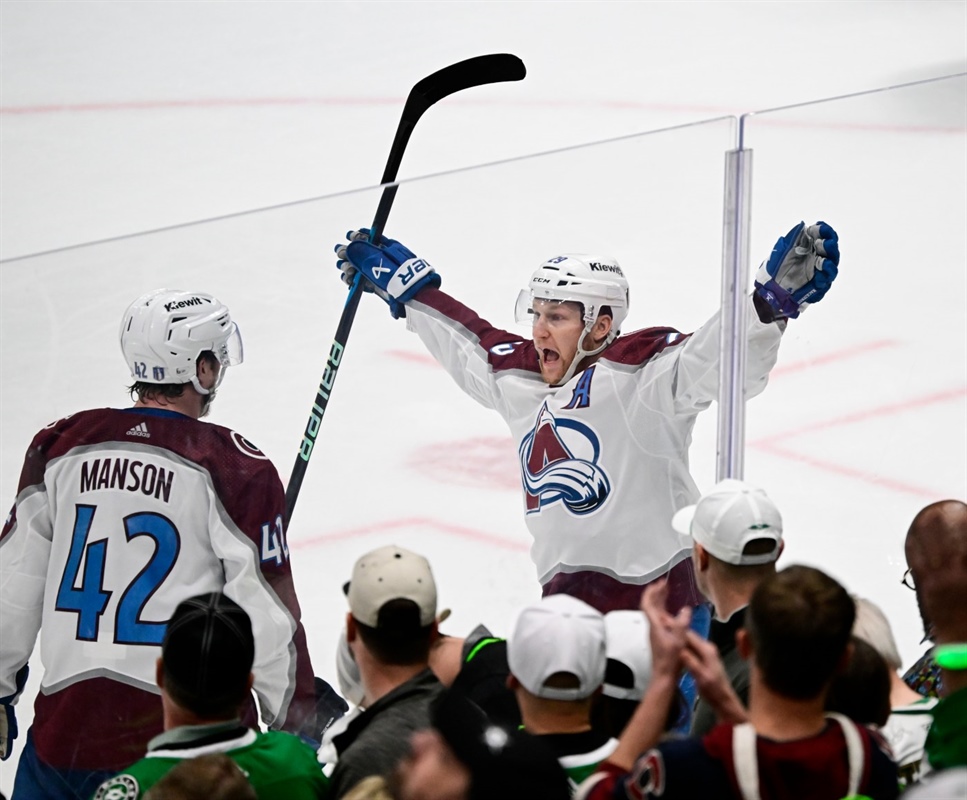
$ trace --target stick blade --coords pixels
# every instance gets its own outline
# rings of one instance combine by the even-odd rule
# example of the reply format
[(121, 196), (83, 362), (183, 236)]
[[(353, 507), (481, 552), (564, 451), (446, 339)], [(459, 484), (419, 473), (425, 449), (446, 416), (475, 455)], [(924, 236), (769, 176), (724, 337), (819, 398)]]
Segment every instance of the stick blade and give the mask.
[[(471, 58), (449, 65), (426, 77), (413, 86), (407, 98), (385, 168), (380, 183), (385, 184), (395, 181), (405, 148), (411, 132), (422, 115), (432, 105), (449, 95), (468, 88), (493, 83), (522, 80), (526, 75), (526, 69), (521, 59), (511, 54), (489, 54)], [(373, 241), (378, 241), (395, 194), (395, 187), (386, 187), (372, 229), (374, 233)]]
[(476, 86), (493, 83), (522, 80), (526, 75), (526, 69), (521, 59), (513, 54), (489, 54), (471, 58), (448, 66), (424, 78), (414, 86), (411, 93), (421, 95), (427, 108), (443, 98), (458, 91)]

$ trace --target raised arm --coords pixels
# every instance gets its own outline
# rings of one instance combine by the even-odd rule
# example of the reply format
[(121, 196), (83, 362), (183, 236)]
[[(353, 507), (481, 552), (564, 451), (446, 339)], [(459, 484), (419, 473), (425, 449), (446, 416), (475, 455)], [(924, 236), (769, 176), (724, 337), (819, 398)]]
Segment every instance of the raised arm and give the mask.
[(606, 761), (629, 772), (639, 756), (657, 743), (664, 729), (669, 707), (676, 693), (686, 635), (691, 619), (691, 607), (685, 606), (674, 616), (666, 611), (667, 581), (661, 581), (649, 585), (642, 594), (641, 608), (649, 620), (649, 638), (652, 655), (652, 678), (638, 706), (621, 735), (617, 749)]
[(337, 246), (338, 266), (347, 282), (351, 282), (358, 271), (363, 277), (365, 287), (379, 296), (387, 303), (394, 318), (405, 317), (409, 329), (417, 333), (430, 352), (465, 392), (486, 407), (493, 408), (497, 402), (495, 372), (502, 370), (518, 370), (531, 374), (540, 381), (538, 361), (532, 342), (517, 334), (496, 328), (469, 308), (440, 290), (440, 277), (431, 265), (398, 242), (384, 237), (378, 246), (368, 241), (366, 229), (349, 233), (349, 243)]
[[(822, 221), (809, 226), (801, 222), (778, 240), (770, 256), (759, 268), (746, 310), (747, 350), (745, 384), (746, 398), (754, 397), (765, 388), (769, 373), (776, 363), (780, 339), (788, 319), (797, 317), (810, 305), (824, 298), (837, 274), (840, 256), (838, 235), (832, 227)], [(718, 312), (703, 326), (679, 342), (671, 341), (652, 364), (652, 376), (658, 374), (658, 384), (666, 387), (668, 394), (663, 400), (677, 414), (693, 414), (705, 409), (717, 398), (719, 378), (719, 342), (721, 331), (721, 319)], [(657, 402), (651, 397), (642, 397), (644, 402)], [(644, 392), (656, 385), (643, 386)]]

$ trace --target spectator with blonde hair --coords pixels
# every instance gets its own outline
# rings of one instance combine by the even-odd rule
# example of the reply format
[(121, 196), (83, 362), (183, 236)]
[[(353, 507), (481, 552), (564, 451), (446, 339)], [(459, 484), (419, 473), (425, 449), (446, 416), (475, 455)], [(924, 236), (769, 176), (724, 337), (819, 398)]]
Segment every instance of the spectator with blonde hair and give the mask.
[(902, 663), (890, 624), (882, 610), (871, 601), (865, 598), (854, 597), (857, 612), (852, 635), (869, 643), (883, 657), (890, 669), (890, 698), (891, 714), (881, 733), (889, 744), (899, 769), (901, 787), (918, 781), (920, 773), (925, 740), (932, 721), (932, 708), (937, 704), (937, 698), (925, 697), (912, 689), (902, 680), (899, 673)]
[(145, 795), (145, 800), (259, 800), (255, 790), (237, 764), (227, 755), (220, 753), (212, 753), (185, 760), (175, 766), (156, 783)]

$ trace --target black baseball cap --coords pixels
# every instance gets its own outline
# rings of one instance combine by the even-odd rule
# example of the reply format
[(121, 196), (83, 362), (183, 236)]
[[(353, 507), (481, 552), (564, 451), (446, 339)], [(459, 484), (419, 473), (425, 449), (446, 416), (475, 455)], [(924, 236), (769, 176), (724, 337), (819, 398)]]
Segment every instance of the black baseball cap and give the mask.
[(571, 792), (567, 776), (554, 753), (546, 743), (522, 730), (500, 726), (490, 721), (482, 710), (460, 692), (451, 689), (445, 691), (434, 700), (430, 710), (431, 724), (438, 731), (459, 760), (471, 771), (470, 800), (492, 800), (499, 797), (509, 798), (530, 797), (545, 800), (569, 800)]
[(249, 616), (239, 605), (222, 593), (213, 592), (192, 597), (180, 603), (168, 623), (162, 645), (162, 658), (166, 679), (166, 687), (180, 703), (197, 713), (215, 711), (240, 702), (246, 694), (255, 652), (254, 638)]

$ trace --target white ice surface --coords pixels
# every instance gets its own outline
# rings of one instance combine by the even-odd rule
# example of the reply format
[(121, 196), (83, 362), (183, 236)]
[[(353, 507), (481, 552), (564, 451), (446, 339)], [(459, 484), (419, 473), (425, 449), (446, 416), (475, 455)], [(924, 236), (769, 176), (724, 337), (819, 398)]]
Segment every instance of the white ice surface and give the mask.
[[(515, 52), (529, 68), (524, 82), (480, 88), (443, 101), (420, 121), (399, 173), (406, 178), (641, 132), (967, 71), (967, 4), (960, 2), (232, 3), (2, 2), (0, 21), (0, 494), (12, 503), (25, 447), (38, 427), (80, 408), (125, 404), (126, 373), (116, 347), (116, 323), (125, 304), (148, 288), (181, 285), (211, 291), (229, 303), (245, 334), (246, 363), (227, 378), (211, 419), (241, 431), (265, 449), (286, 481), (345, 296), (329, 252), (346, 229), (371, 221), (379, 194), (368, 192), (30, 259), (21, 256), (377, 184), (405, 95), (416, 80), (448, 63), (485, 52)], [(841, 231), (844, 255), (841, 277), (829, 299), (790, 326), (770, 388), (749, 406), (746, 475), (778, 500), (788, 526), (785, 562), (815, 563), (887, 609), (907, 662), (921, 652), (914, 596), (900, 586), (903, 535), (916, 510), (935, 499), (967, 496), (967, 402), (965, 84), (963, 79), (752, 118), (747, 139), (754, 152), (752, 261), (799, 219), (827, 219)], [(439, 579), (441, 605), (454, 609), (445, 631), (461, 635), (481, 621), (505, 633), (515, 608), (539, 595), (527, 551), (512, 445), (500, 420), (462, 396), (377, 300), (367, 297), (362, 304), (289, 535), (315, 672), (333, 680), (334, 642), (346, 607), (339, 589), (357, 555), (390, 540), (428, 554)], [(690, 331), (718, 304), (723, 152), (735, 144), (729, 120), (408, 184), (401, 189), (387, 230), (438, 266), (447, 288), (499, 325), (511, 326), (513, 300), (526, 272), (556, 250), (583, 249), (615, 253), (631, 274), (634, 307), (626, 328), (663, 323)], [(703, 488), (714, 479), (714, 407), (696, 428), (692, 467)], [(37, 660), (17, 717), (26, 731), (41, 670)], [(9, 793), (18, 752), (0, 767), (0, 790)]]

